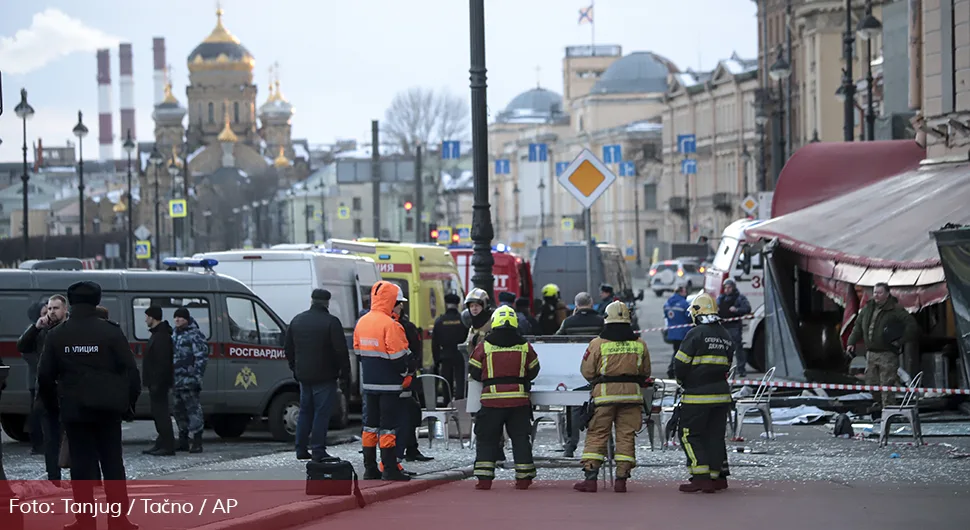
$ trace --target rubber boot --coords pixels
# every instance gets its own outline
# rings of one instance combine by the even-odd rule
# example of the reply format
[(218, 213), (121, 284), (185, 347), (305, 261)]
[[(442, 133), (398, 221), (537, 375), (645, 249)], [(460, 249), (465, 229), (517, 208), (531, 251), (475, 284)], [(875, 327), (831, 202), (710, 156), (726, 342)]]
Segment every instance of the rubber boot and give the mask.
[(490, 490), (492, 485), (493, 479), (479, 478), (477, 483), (475, 486), (475, 490)]
[(687, 493), (703, 492), (706, 493), (715, 493), (715, 489), (714, 482), (709, 478), (693, 478), (686, 484), (679, 485), (679, 491)]
[(728, 482), (726, 478), (713, 479), (714, 489), (718, 491), (724, 490), (728, 489)]
[(619, 493), (627, 493), (627, 478), (616, 478), (614, 481), (614, 492)]
[(188, 452), (190, 447), (189, 441), (189, 437), (187, 433), (186, 434), (180, 433), (178, 443), (176, 450), (182, 452)]
[(188, 452), (194, 454), (203, 453), (202, 440), (202, 432), (198, 432), (193, 438)]
[(364, 447), (363, 451), (364, 471), (363, 480), (380, 480), (382, 476), (377, 461), (377, 447)]
[(530, 487), (532, 483), (532, 479), (516, 479), (515, 484), (515, 489), (520, 490), (526, 490)]
[(581, 492), (586, 492), (593, 493), (597, 492), (598, 474), (598, 470), (585, 470), (585, 480), (577, 483), (574, 485), (574, 489)]
[(383, 465), (382, 479), (390, 481), (407, 481), (412, 478), (407, 474), (398, 466), (395, 447), (381, 448), (381, 461)]

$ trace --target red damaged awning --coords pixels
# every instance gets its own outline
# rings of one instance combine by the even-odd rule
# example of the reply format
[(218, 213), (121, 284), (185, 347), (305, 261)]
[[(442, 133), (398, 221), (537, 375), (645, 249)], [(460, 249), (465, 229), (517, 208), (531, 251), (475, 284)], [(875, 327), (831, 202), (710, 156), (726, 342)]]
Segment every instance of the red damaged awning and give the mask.
[(866, 142), (827, 142), (811, 143), (797, 150), (783, 168), (774, 191), (771, 211), (773, 217), (779, 217), (855, 190), (870, 184), (918, 167), (925, 156), (925, 150), (910, 139)]

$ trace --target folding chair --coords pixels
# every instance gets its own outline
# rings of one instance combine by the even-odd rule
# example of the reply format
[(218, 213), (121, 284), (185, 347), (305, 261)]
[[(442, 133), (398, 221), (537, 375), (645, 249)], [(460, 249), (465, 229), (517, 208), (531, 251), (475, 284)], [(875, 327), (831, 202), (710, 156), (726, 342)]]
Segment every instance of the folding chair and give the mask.
[(421, 421), (428, 426), (428, 436), (429, 448), (432, 447), (434, 437), (434, 427), (436, 423), (441, 425), (446, 442), (446, 448), (450, 448), (451, 439), (450, 434), (450, 424), (453, 420), (458, 432), (458, 445), (463, 446), (463, 435), (458, 413), (458, 409), (453, 406), (443, 407), (437, 407), (437, 401), (436, 382), (439, 380), (443, 382), (448, 390), (448, 395), (453, 396), (450, 382), (444, 377), (434, 374), (421, 374), (415, 378), (421, 380), (425, 401), (425, 407), (421, 412), (422, 416)]
[(753, 397), (751, 398), (742, 398), (735, 400), (734, 405), (734, 438), (737, 439), (741, 438), (741, 433), (745, 416), (751, 412), (756, 412), (761, 415), (766, 435), (770, 440), (774, 437), (770, 407), (770, 396), (772, 389), (769, 385), (773, 377), (775, 371), (775, 367), (771, 367), (764, 375)]

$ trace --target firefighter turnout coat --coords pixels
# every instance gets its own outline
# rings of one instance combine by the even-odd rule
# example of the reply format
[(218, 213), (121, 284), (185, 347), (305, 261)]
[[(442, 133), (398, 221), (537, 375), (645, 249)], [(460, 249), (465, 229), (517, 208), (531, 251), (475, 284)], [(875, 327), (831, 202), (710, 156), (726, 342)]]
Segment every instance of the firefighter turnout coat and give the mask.
[(537, 377), (539, 372), (539, 362), (536, 352), (526, 340), (513, 329), (491, 331), (475, 349), (469, 361), (469, 376), (474, 380), (482, 382), (481, 406), (499, 408), (526, 406), (531, 405), (529, 392), (531, 381)]

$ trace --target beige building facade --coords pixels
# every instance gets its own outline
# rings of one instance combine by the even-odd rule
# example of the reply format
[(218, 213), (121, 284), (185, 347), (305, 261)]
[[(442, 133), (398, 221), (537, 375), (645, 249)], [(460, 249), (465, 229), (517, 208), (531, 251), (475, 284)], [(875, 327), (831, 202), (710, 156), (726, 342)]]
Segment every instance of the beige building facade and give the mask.
[[(756, 165), (754, 159), (758, 139), (755, 120), (755, 94), (759, 85), (756, 59), (744, 59), (735, 54), (721, 62), (710, 72), (688, 72), (671, 75), (663, 118), (663, 175), (658, 187), (658, 201), (665, 214), (661, 237), (668, 241), (696, 241), (699, 237), (717, 238), (725, 227), (735, 220), (746, 215), (741, 206), (743, 200), (758, 190)], [(678, 136), (695, 134), (696, 154), (681, 154), (678, 148)], [(682, 162), (686, 157), (696, 161), (696, 174), (682, 175)]]

